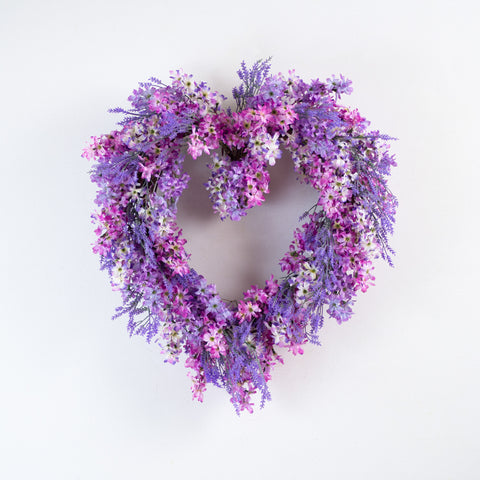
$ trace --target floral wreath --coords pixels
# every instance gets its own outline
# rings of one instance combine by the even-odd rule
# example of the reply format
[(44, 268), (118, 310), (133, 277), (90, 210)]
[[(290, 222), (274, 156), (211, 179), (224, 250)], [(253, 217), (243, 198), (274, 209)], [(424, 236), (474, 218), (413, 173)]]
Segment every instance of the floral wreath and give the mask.
[[(357, 291), (365, 292), (374, 281), (372, 261), (380, 256), (391, 264), (387, 235), (391, 234), (397, 202), (388, 188), (386, 179), (395, 163), (387, 142), (393, 138), (367, 129), (369, 123), (357, 112), (336, 103), (342, 94), (352, 93), (351, 82), (343, 77), (307, 83), (290, 71), (288, 76), (269, 74), (270, 59), (256, 62), (250, 69), (243, 62), (238, 73), (242, 84), (233, 90), (237, 111), (222, 107), (223, 96), (181, 71), (172, 72), (169, 86), (154, 78), (140, 85), (129, 98), (132, 108), (110, 110), (125, 115), (118, 130), (92, 139), (82, 156), (95, 161), (90, 178), (99, 186), (95, 201), (99, 208), (93, 217), (97, 239), (93, 249), (101, 257), (101, 267), (109, 272), (113, 288), (121, 292), (123, 303), (113, 318), (127, 313), (129, 334), (142, 335), (161, 346), (167, 362), (176, 363), (183, 352), (192, 382), (193, 397), (202, 402), (208, 382), (226, 389), (237, 412), (253, 409), (252, 395), (259, 391), (261, 407), (271, 397), (267, 386), (274, 365), (283, 361), (279, 353), (280, 346), (302, 355), (305, 342), (319, 343), (318, 336), (326, 312), (340, 323), (350, 319)], [(237, 303), (220, 299), (215, 286), (189, 266), (189, 257), (184, 248), (186, 241), (176, 221), (176, 205), (190, 178), (182, 169), (186, 150), (194, 160), (204, 153), (211, 155), (210, 176), (206, 186), (215, 211), (224, 219), (239, 220), (250, 208), (261, 205), (269, 189), (269, 171), (281, 157), (281, 148), (291, 153), (298, 178), (318, 191), (318, 202), (301, 217), (305, 223), (294, 231), (294, 238), (280, 263), (284, 277), (267, 279), (264, 287), (252, 286)]]

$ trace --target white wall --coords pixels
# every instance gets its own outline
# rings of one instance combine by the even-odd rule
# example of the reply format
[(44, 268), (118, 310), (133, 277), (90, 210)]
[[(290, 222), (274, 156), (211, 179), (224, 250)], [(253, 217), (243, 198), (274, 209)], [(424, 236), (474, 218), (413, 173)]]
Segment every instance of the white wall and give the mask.
[[(5, 1), (0, 3), (0, 126), (2, 231), (0, 269), (1, 330), (0, 339), (0, 478), (10, 479), (276, 478), (369, 479), (478, 479), (479, 380), (478, 247), (478, 75), (478, 3), (473, 1), (292, 1), (231, 3), (218, 1)], [(253, 61), (273, 54), (273, 72), (295, 69), (305, 79), (342, 73), (353, 80), (354, 94), (344, 100), (371, 120), (372, 126), (401, 139), (393, 147), (399, 163), (390, 183), (400, 202), (396, 233), (391, 245), (398, 251), (395, 270), (378, 264), (376, 286), (358, 300), (354, 319), (340, 327), (330, 320), (322, 332), (322, 347), (308, 347), (303, 357), (288, 357), (285, 366), (276, 369), (271, 385), (273, 400), (262, 411), (237, 417), (224, 392), (210, 387), (203, 404), (192, 403), (184, 367), (165, 365), (157, 350), (139, 338), (129, 339), (123, 320), (108, 320), (119, 301), (89, 247), (94, 238), (89, 220), (94, 193), (81, 152), (87, 138), (113, 129), (117, 120), (107, 108), (126, 105), (127, 96), (137, 83), (153, 75), (166, 79), (170, 69), (181, 67), (229, 96), (240, 60)], [(235, 294), (274, 271), (279, 254), (287, 248), (295, 218), (310, 201), (311, 192), (297, 185), (286, 166), (272, 184), (272, 202), (237, 225), (221, 224), (206, 209), (180, 213), (195, 263), (226, 295)], [(251, 261), (257, 248), (265, 252), (265, 262)], [(215, 252), (224, 260), (215, 263)]]

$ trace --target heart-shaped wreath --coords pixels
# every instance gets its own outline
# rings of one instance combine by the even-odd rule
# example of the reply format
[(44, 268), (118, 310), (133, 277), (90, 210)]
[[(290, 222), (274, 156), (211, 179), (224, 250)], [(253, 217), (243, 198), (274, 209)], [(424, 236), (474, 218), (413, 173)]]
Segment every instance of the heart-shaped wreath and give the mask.
[[(269, 75), (270, 61), (257, 61), (249, 70), (243, 62), (238, 74), (243, 83), (232, 91), (237, 107), (235, 112), (221, 107), (223, 97), (180, 71), (172, 73), (170, 86), (154, 78), (138, 87), (129, 98), (132, 110), (116, 109), (111, 111), (125, 114), (121, 128), (101, 137), (94, 137), (82, 156), (96, 160), (90, 177), (99, 187), (96, 200), (99, 210), (93, 215), (97, 238), (93, 251), (100, 255), (102, 267), (108, 270), (113, 288), (121, 291), (123, 303), (113, 318), (128, 313), (130, 333), (142, 335), (159, 344), (169, 363), (176, 363), (183, 352), (186, 356), (186, 366), (191, 369), (193, 397), (201, 401), (208, 382), (227, 389), (236, 410), (252, 410), (252, 393), (261, 392), (261, 407), (270, 396), (267, 386), (274, 365), (281, 360), (278, 347), (286, 347), (294, 354), (303, 353), (302, 346), (308, 341), (317, 342), (325, 311), (340, 323), (349, 319), (357, 291), (366, 291), (374, 280), (372, 260), (380, 256), (391, 263), (387, 235), (391, 234), (397, 201), (387, 187), (386, 178), (395, 162), (388, 150), (391, 137), (367, 130), (368, 123), (359, 113), (338, 104), (340, 96), (351, 92), (351, 82), (343, 77), (306, 83), (293, 73)], [(182, 170), (185, 154), (184, 146), (194, 159), (204, 153), (211, 155), (210, 177), (206, 185), (215, 211), (223, 218), (240, 219), (251, 208), (262, 204), (269, 187), (268, 166), (274, 166), (281, 156), (281, 148), (290, 151), (298, 177), (319, 192), (318, 202), (301, 217), (305, 223), (295, 230), (290, 249), (279, 262), (285, 277), (267, 280), (263, 289), (253, 285), (239, 302), (226, 302), (219, 297), (215, 287), (188, 265), (189, 256), (184, 249), (185, 240), (176, 221), (177, 202), (190, 179)]]

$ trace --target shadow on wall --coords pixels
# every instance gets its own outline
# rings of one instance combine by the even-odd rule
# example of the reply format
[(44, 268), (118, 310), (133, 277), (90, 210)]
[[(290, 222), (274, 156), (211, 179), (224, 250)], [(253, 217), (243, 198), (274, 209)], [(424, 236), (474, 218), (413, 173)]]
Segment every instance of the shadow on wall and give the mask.
[(195, 160), (187, 154), (184, 165), (185, 170), (191, 177), (188, 188), (184, 192), (178, 204), (178, 222), (187, 241), (186, 249), (191, 255), (190, 264), (195, 270), (206, 278), (209, 283), (215, 283), (221, 296), (227, 300), (241, 299), (244, 291), (254, 284), (262, 286), (272, 273), (277, 278), (282, 275), (278, 262), (288, 250), (295, 228), (301, 225), (299, 221), (299, 216), (317, 202), (318, 194), (314, 189), (299, 182), (293, 168), (293, 162), (289, 153), (282, 150), (282, 156), (273, 167), (269, 167), (270, 177), (270, 191), (263, 205), (249, 210), (248, 215), (237, 222), (227, 219), (223, 221), (213, 212), (211, 201), (203, 184), (208, 180), (210, 171), (206, 166), (209, 160), (205, 155)]

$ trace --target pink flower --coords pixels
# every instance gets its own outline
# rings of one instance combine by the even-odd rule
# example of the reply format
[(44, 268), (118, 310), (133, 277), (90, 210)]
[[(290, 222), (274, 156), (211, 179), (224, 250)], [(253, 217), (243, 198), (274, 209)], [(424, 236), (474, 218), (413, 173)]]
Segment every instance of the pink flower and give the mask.
[(153, 163), (148, 164), (150, 165), (146, 165), (139, 163), (139, 168), (141, 172), (141, 177), (147, 181), (150, 181), (151, 177), (152, 174), (156, 167), (157, 166)]
[(165, 109), (163, 105), (165, 101), (165, 98), (159, 90), (155, 91), (149, 102), (149, 106), (151, 110), (157, 113), (158, 113)]
[[(288, 346), (289, 351), (294, 355), (300, 354), (301, 356), (304, 352), (301, 342), (297, 344), (292, 344)], [(303, 343), (305, 343), (304, 341)]]
[(247, 204), (248, 208), (261, 205), (265, 199), (265, 198), (261, 190), (254, 188), (253, 188), (249, 190), (248, 189), (246, 195), (248, 200)]
[(192, 132), (189, 137), (188, 148), (188, 153), (195, 159), (199, 157), (204, 151), (208, 154), (210, 152), (208, 148), (202, 141), (199, 135), (196, 130), (195, 126), (192, 127)]
[(204, 396), (203, 395), (206, 390), (206, 384), (204, 380), (196, 379), (198, 378), (194, 377), (193, 380), (191, 388), (192, 392), (192, 397), (200, 402), (204, 402), (203, 401)]
[(271, 109), (270, 107), (266, 105), (262, 105), (261, 107), (257, 108), (255, 112), (256, 118), (260, 123), (265, 124), (269, 122), (271, 118)]
[(254, 316), (261, 311), (258, 305), (255, 304), (250, 301), (245, 302), (240, 300), (238, 307), (238, 312), (234, 315), (239, 319), (241, 324), (245, 320), (251, 321), (253, 315)]
[[(272, 296), (276, 294), (279, 288), (278, 281), (273, 277), (275, 276), (271, 275), (270, 279), (266, 281), (266, 286), (265, 290), (269, 296)], [(264, 296), (267, 298), (267, 295)]]
[(225, 355), (227, 351), (226, 347), (227, 347), (224, 337), (220, 330), (214, 327), (210, 327), (207, 332), (203, 335), (202, 339), (206, 342), (206, 347), (210, 354), (214, 358), (218, 358), (222, 355)]

